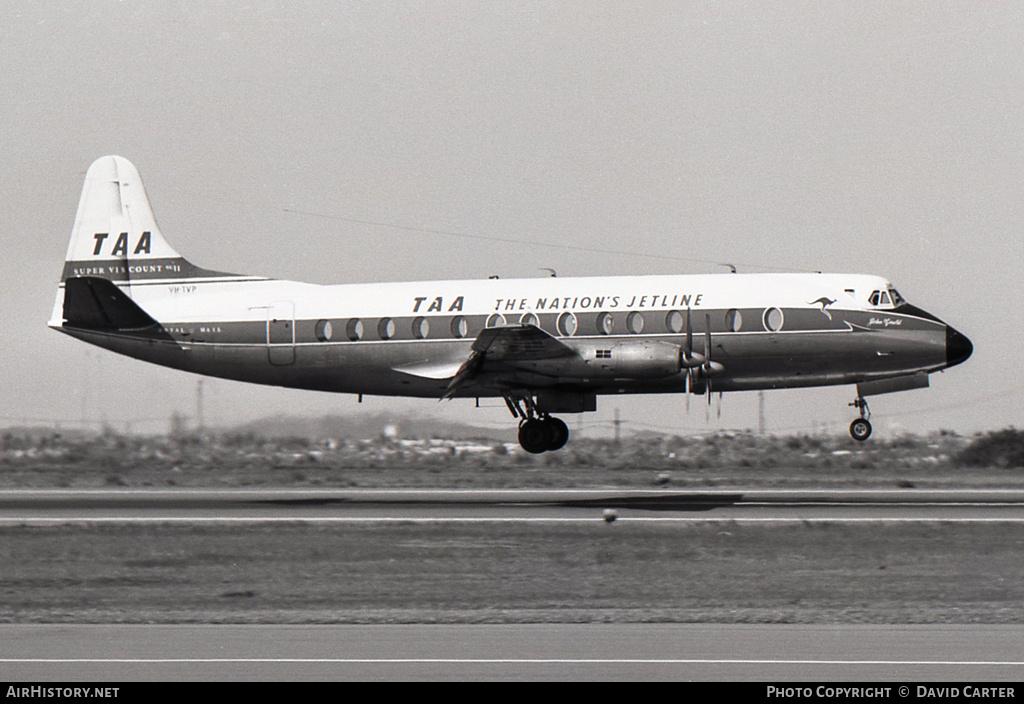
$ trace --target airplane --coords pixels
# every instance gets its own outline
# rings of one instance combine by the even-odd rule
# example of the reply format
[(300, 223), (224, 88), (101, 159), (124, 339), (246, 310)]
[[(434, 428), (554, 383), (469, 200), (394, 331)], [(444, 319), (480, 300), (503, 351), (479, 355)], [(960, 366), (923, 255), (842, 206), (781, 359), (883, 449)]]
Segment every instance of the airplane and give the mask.
[(603, 276), (320, 285), (209, 270), (192, 264), (171, 247), (158, 227), (138, 170), (123, 156), (103, 156), (88, 168), (49, 326), (78, 339), (127, 356), (197, 374), (279, 386), (363, 395), (435, 398), (503, 398), (517, 425), (521, 448), (534, 454), (561, 449), (570, 437), (566, 423), (553, 415), (595, 412), (598, 395), (670, 393), (712, 396), (724, 392), (856, 384), (851, 437), (864, 442), (872, 432), (866, 396), (929, 387), (929, 375), (964, 362), (974, 352), (971, 340), (935, 316), (908, 303), (885, 278), (871, 275), (814, 273)]

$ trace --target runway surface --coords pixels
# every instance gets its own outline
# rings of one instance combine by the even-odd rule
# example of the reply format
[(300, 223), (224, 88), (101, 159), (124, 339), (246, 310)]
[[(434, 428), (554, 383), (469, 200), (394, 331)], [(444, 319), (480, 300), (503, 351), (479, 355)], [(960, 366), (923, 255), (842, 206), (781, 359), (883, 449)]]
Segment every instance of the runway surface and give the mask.
[(620, 520), (627, 521), (735, 521), (739, 522), (788, 521), (899, 521), (1024, 522), (1024, 490), (761, 490), (757, 491), (605, 490), (368, 490), (359, 489), (243, 490), (138, 489), (102, 490), (0, 490), (0, 524), (42, 524), (68, 522), (334, 522), (357, 521), (492, 522), (537, 521), (567, 522)]
[(1020, 681), (1024, 668), (1024, 644), (1018, 627), (813, 625), (568, 624), (564, 625), (458, 625), (202, 626), (98, 625), (90, 626), (0, 625), (0, 680), (27, 682), (153, 681), (478, 680), (687, 680), (785, 682), (892, 682), (894, 687), (925, 681), (975, 683)]
[[(1019, 681), (1024, 673), (1024, 642), (1018, 625), (918, 625), (638, 624), (452, 625), (0, 625), (0, 680), (23, 682), (399, 680), (685, 680), (788, 682), (958, 682)], [(830, 490), (826, 491), (536, 490), (130, 490), (10, 490), (0, 492), (0, 525), (28, 525), (161, 523), (524, 522), (715, 522), (1024, 522), (1024, 491)]]

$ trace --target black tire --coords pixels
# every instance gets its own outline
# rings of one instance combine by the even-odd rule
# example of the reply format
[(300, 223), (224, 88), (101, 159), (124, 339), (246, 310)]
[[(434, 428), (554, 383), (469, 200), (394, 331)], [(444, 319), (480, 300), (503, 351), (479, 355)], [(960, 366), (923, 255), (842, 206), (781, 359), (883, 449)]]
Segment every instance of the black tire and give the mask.
[(858, 418), (853, 421), (850, 426), (850, 435), (857, 441), (862, 442), (868, 439), (872, 432), (872, 426), (868, 420), (864, 418)]
[(568, 441), (570, 434), (569, 430), (565, 422), (557, 418), (550, 418), (546, 421), (548, 425), (550, 433), (550, 440), (548, 450), (555, 451), (561, 449)]
[(547, 424), (540, 420), (536, 419), (530, 419), (521, 424), (518, 433), (518, 439), (521, 446), (524, 450), (532, 454), (539, 454), (544, 452), (549, 449), (551, 437), (551, 433)]

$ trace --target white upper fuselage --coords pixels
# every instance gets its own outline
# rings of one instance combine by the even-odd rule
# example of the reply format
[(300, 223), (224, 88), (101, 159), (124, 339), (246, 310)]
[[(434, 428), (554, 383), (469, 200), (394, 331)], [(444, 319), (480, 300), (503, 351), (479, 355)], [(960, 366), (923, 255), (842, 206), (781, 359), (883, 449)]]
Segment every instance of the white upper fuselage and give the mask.
[[(720, 274), (716, 275), (659, 275), (603, 277), (464, 280), (324, 285), (268, 279), (213, 277), (207, 280), (195, 279), (134, 281), (122, 287), (142, 307), (160, 321), (171, 323), (251, 321), (266, 320), (266, 306), (283, 302), (292, 303), (295, 318), (374, 319), (415, 315), (433, 319), (455, 315), (501, 315), (508, 324), (517, 324), (525, 315), (596, 312), (636, 312), (653, 314), (660, 311), (769, 308), (822, 310), (821, 297), (833, 300), (824, 310), (892, 310), (893, 305), (871, 305), (868, 300), (872, 292), (890, 288), (883, 277), (855, 274)], [(55, 311), (55, 322), (59, 325), (59, 311)]]

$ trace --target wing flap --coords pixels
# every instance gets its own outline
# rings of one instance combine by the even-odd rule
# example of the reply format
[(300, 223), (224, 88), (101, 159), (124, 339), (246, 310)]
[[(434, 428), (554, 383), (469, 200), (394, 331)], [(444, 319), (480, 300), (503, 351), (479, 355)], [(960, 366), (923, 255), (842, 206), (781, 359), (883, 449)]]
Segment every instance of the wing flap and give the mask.
[(574, 350), (534, 325), (487, 328), (480, 333), (473, 344), (473, 350), (486, 354), (486, 361), (528, 361), (544, 359), (551, 359), (577, 355)]
[(434, 361), (410, 364), (391, 368), (398, 372), (421, 378), (437, 380), (450, 379), (456, 375), (464, 363), (461, 359), (453, 362), (445, 361)]
[(451, 399), (463, 385), (481, 373), (487, 371), (488, 364), (493, 364), (499, 368), (513, 365), (517, 362), (527, 362), (576, 356), (576, 351), (534, 325), (487, 328), (478, 335), (473, 344), (471, 353), (452, 378), (441, 398)]

